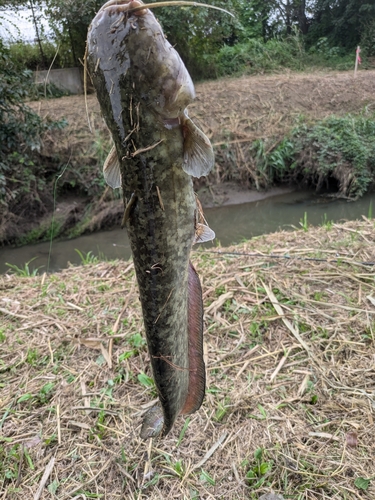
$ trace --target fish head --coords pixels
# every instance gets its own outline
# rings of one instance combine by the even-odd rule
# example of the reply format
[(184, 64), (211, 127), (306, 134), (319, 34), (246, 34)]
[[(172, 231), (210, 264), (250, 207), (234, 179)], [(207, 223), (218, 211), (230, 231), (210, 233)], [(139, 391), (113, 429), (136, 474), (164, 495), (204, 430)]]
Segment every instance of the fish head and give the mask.
[[(188, 72), (178, 53), (167, 40), (160, 25), (151, 10), (147, 9), (131, 12), (132, 8), (143, 5), (140, 0), (109, 0), (99, 11), (90, 25), (88, 36), (88, 59), (95, 60), (91, 64), (91, 68), (102, 69), (109, 81), (116, 82), (122, 80), (122, 89), (126, 86), (136, 92), (142, 103), (168, 125), (168, 121), (175, 120), (182, 116), (186, 107), (192, 102), (195, 97), (194, 85)], [(117, 92), (108, 83), (107, 90), (111, 90), (112, 94)], [(111, 62), (108, 61), (110, 55)]]

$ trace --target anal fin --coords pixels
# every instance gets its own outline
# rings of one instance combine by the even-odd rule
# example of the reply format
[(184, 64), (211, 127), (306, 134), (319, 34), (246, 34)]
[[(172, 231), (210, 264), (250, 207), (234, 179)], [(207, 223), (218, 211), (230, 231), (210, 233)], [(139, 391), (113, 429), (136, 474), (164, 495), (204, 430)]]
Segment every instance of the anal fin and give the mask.
[(205, 367), (203, 355), (203, 308), (202, 291), (199, 277), (193, 265), (189, 261), (188, 276), (188, 346), (189, 368), (189, 380), (188, 393), (183, 407), (180, 414), (189, 414), (198, 410), (202, 403), (205, 392)]

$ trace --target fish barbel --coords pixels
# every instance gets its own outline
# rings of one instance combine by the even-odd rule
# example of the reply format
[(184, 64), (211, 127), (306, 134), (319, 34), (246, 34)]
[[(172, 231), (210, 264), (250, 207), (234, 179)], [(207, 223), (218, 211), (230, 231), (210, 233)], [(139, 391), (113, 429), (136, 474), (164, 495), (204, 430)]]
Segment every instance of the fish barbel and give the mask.
[(139, 289), (146, 335), (153, 373), (160, 403), (146, 414), (140, 436), (146, 438), (168, 433), (178, 415), (192, 413), (201, 406), (205, 389), (205, 370), (203, 358), (203, 314), (202, 293), (199, 278), (188, 258), (194, 242), (212, 239), (215, 234), (205, 226), (199, 214), (191, 177), (207, 175), (214, 163), (213, 151), (209, 139), (193, 124), (185, 109), (195, 96), (194, 87), (190, 76), (178, 54), (165, 38), (161, 27), (149, 9), (130, 11), (143, 5), (139, 0), (114, 2), (110, 0), (98, 13), (90, 25), (87, 44), (87, 64), (105, 120), (113, 138), (114, 146), (104, 166), (104, 176), (108, 184), (115, 188), (122, 186), (125, 207), (124, 222), (128, 231)]

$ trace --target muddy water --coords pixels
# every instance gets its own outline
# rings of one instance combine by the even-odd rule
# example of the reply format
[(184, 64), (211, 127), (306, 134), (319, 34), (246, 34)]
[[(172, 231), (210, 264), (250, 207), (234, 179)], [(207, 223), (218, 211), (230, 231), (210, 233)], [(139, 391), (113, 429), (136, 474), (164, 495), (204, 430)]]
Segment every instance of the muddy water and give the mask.
[[(222, 247), (233, 244), (258, 235), (295, 227), (300, 228), (306, 212), (308, 225), (320, 225), (326, 221), (336, 221), (360, 219), (362, 215), (369, 216), (373, 211), (375, 217), (375, 193), (367, 195), (357, 202), (348, 202), (344, 200), (335, 200), (304, 191), (297, 191), (254, 202), (206, 209), (205, 216), (210, 226), (216, 233), (217, 241), (205, 245), (213, 248), (219, 241)], [(10, 263), (22, 268), (27, 261), (36, 258), (30, 265), (31, 269), (39, 267), (41, 273), (45, 270), (56, 271), (65, 267), (70, 263), (78, 264), (82, 261), (75, 249), (83, 253), (91, 252), (102, 259), (114, 259), (119, 258), (126, 259), (130, 258), (130, 247), (126, 231), (119, 229), (80, 237), (76, 239), (57, 242), (53, 242), (48, 269), (48, 259), (50, 247), (50, 243), (43, 243), (17, 248), (8, 248), (0, 249), (0, 272), (4, 273), (10, 267), (5, 263)]]

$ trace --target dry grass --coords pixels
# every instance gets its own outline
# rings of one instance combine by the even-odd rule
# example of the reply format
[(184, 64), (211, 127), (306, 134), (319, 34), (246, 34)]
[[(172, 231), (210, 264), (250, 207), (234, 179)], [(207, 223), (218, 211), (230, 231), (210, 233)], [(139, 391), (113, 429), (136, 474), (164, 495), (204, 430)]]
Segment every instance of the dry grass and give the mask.
[(359, 478), (374, 479), (375, 303), (374, 267), (360, 262), (375, 262), (375, 222), (366, 219), (362, 221), (263, 236), (225, 251), (251, 254), (245, 255), (195, 252), (192, 257), (203, 282), (208, 386), (204, 405), (187, 420), (179, 419), (166, 439), (148, 443), (138, 437), (141, 414), (156, 394), (138, 374), (151, 374), (147, 352), (142, 339), (143, 327), (132, 263), (122, 261), (93, 263), (56, 274), (22, 278), (11, 274), (1, 277), (0, 326), (0, 499), (100, 498), (107, 499), (235, 499), (256, 498), (272, 489), (289, 499), (374, 499), (375, 480), (361, 483)]

